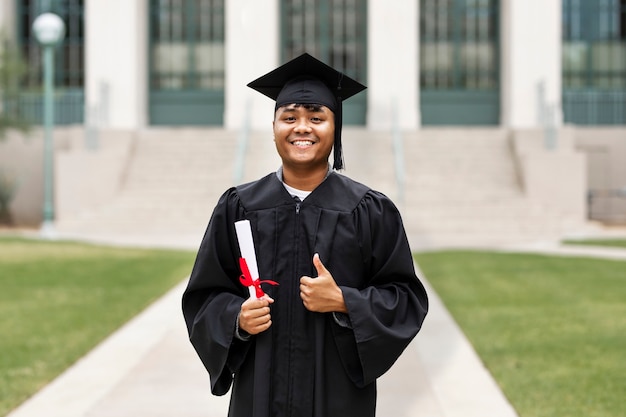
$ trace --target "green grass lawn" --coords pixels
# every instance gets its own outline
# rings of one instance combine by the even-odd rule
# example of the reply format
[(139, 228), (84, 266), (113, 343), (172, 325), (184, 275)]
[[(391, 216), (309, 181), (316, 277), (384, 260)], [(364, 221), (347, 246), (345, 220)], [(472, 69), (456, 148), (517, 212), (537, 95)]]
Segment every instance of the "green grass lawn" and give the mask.
[(462, 251), (442, 251), (415, 255), (419, 266), (457, 321), (521, 417), (623, 417), (626, 382), (626, 262), (583, 258), (570, 258), (523, 254), (514, 254)]
[(193, 252), (118, 248), (63, 242), (42, 241), (0, 237), (0, 363), (0, 415), (4, 415), (42, 387), (115, 330), (190, 274), (194, 256)]
[(626, 248), (626, 239), (587, 239), (583, 240), (566, 240), (562, 243), (566, 244), (575, 245), (600, 246), (604, 246), (622, 248)]

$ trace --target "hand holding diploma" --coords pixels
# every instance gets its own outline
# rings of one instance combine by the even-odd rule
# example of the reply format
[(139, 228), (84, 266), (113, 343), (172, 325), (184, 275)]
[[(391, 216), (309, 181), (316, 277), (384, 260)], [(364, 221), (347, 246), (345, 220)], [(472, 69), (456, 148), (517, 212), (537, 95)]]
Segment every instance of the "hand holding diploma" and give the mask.
[(259, 276), (255, 249), (249, 220), (243, 220), (235, 223), (235, 227), (241, 252), (240, 267), (242, 274), (240, 278), (241, 283), (249, 289), (250, 297), (242, 304), (239, 315), (238, 321), (240, 329), (252, 335), (260, 333), (268, 329), (271, 325), (270, 304), (274, 302), (272, 298), (265, 294), (261, 288), (261, 283), (267, 282), (273, 285), (278, 285), (276, 282), (268, 280), (260, 280)]
[(342, 291), (330, 273), (322, 263), (317, 252), (313, 257), (313, 262), (318, 274), (316, 278), (305, 276), (301, 277), (300, 282), (300, 296), (306, 308), (311, 311), (316, 312), (336, 312), (347, 313)]
[(272, 325), (269, 305), (275, 301), (266, 294), (263, 298), (259, 299), (252, 297), (249, 298), (242, 304), (239, 317), (239, 328), (252, 335), (260, 333), (268, 329)]

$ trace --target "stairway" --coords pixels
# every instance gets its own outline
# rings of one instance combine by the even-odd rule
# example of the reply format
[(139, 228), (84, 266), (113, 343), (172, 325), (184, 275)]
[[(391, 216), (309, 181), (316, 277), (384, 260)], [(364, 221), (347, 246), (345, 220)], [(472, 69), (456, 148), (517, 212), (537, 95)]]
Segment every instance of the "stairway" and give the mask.
[(233, 163), (237, 147), (236, 135), (221, 129), (163, 128), (144, 131), (139, 133), (125, 174), (116, 197), (108, 204), (57, 224), (57, 229), (64, 235), (85, 234), (93, 236), (106, 236), (125, 235), (136, 236), (191, 235), (201, 237), (213, 209), (221, 194), (233, 183)]
[(402, 214), (407, 233), (414, 248), (449, 247), (471, 247), (534, 242), (558, 239), (569, 227), (576, 226), (574, 222), (547, 208), (534, 205), (526, 198), (518, 180), (513, 157), (505, 130), (482, 128), (425, 128), (420, 131), (402, 134), (401, 144), (403, 157), (401, 163), (404, 175), (404, 188), (396, 180), (396, 161), (393, 156), (393, 140), (390, 134), (348, 130), (344, 138), (347, 162), (346, 174), (386, 194), (395, 201)]
[(408, 233), (415, 245), (428, 247), (437, 246), (469, 246), (496, 245), (557, 239), (561, 234), (566, 220), (547, 208), (534, 205), (526, 198), (519, 182), (506, 131), (498, 129), (463, 128), (459, 129), (426, 129), (405, 138), (407, 169), (406, 196), (404, 206)]
[[(347, 126), (343, 135), (346, 168), (343, 173), (387, 195), (395, 201), (403, 216), (407, 233), (414, 249), (436, 247), (493, 245), (555, 239), (563, 232), (569, 221), (545, 208), (534, 206), (528, 201), (518, 183), (506, 131), (497, 129), (427, 129), (403, 134), (402, 140), (405, 187), (398, 186), (392, 139), (388, 132), (374, 132)], [(255, 132), (250, 135), (242, 165), (237, 160), (238, 134), (221, 129), (163, 128), (139, 133), (129, 166), (117, 196), (109, 204), (59, 223), (58, 228), (66, 234), (78, 233), (100, 235), (164, 236), (188, 235), (198, 242), (219, 197), (231, 184), (252, 181), (277, 169), (280, 164), (270, 132)]]

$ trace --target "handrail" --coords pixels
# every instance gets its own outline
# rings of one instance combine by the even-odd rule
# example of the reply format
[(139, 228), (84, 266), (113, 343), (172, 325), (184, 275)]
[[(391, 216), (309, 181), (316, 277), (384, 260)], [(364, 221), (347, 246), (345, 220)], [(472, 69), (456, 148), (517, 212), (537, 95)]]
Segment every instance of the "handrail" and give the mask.
[(94, 104), (86, 104), (85, 123), (85, 145), (88, 150), (96, 150), (100, 147), (99, 140), (99, 134), (101, 129), (109, 125), (109, 85), (107, 82), (101, 81), (99, 87), (99, 92), (98, 101)]
[(545, 81), (541, 80), (537, 84), (538, 114), (538, 121), (543, 130), (544, 142), (544, 148), (547, 150), (555, 150), (558, 146), (558, 135), (556, 123), (557, 109), (555, 104), (549, 104), (546, 97), (545, 86)]

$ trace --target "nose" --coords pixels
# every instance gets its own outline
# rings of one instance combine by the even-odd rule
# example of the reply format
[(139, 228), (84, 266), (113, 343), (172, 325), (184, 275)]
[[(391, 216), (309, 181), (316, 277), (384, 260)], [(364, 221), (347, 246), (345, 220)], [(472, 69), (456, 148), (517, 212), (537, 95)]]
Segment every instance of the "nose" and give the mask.
[(308, 118), (298, 118), (297, 122), (294, 128), (294, 132), (299, 133), (306, 133), (311, 131), (311, 128), (308, 122)]

